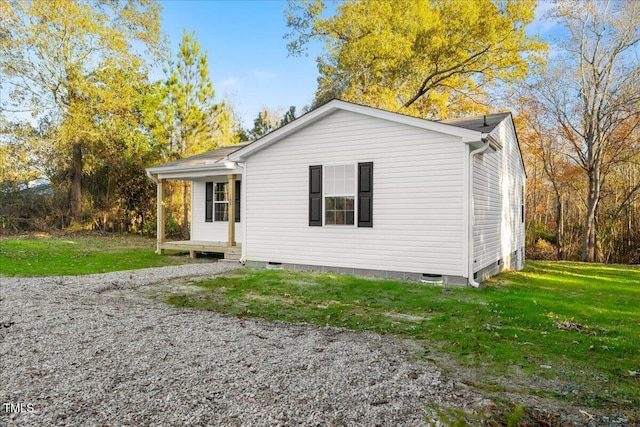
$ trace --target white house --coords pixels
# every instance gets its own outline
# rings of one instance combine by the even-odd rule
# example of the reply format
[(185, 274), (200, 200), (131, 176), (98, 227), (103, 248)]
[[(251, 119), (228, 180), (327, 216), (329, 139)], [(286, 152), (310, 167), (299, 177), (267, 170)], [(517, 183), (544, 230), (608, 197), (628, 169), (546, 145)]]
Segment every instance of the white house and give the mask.
[(190, 180), (192, 184), (191, 241), (165, 242), (162, 220), (158, 221), (158, 253), (171, 248), (217, 252), (250, 265), (269, 265), (297, 269), (308, 269), (476, 286), (487, 277), (504, 269), (521, 269), (524, 262), (524, 197), (525, 171), (512, 118), (509, 113), (435, 122), (337, 100), (333, 100), (254, 142), (224, 148), (148, 169), (148, 176), (158, 183), (158, 217), (163, 218), (162, 198), (164, 181), (169, 179)]

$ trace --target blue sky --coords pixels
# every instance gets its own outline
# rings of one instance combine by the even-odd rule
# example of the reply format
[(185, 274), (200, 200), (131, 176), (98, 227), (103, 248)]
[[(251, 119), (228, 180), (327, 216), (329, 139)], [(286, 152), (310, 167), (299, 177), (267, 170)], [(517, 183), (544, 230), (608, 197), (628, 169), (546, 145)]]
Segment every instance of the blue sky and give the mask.
[(226, 99), (232, 103), (245, 126), (250, 126), (263, 105), (273, 109), (281, 108), (283, 112), (293, 105), (299, 110), (312, 102), (316, 86), (317, 70), (315, 59), (320, 51), (319, 45), (312, 46), (307, 57), (287, 57), (287, 42), (283, 37), (287, 30), (284, 12), (287, 6), (286, 1), (186, 1), (163, 1), (162, 28), (169, 38), (174, 56), (182, 36), (183, 29), (194, 31), (200, 44), (208, 53), (210, 76), (218, 97)]
[[(287, 57), (286, 41), (283, 37), (287, 30), (284, 12), (287, 7), (287, 1), (265, 0), (243, 1), (163, 0), (162, 26), (170, 41), (174, 57), (184, 29), (194, 31), (201, 45), (208, 53), (211, 78), (218, 97), (226, 99), (233, 104), (244, 126), (251, 127), (254, 119), (263, 106), (284, 111), (291, 105), (296, 106), (298, 110), (311, 103), (316, 89), (317, 69), (315, 60), (321, 50), (321, 44), (310, 45), (308, 57)], [(540, 16), (550, 8), (549, 3), (540, 3), (537, 12), (537, 20), (527, 29), (530, 34), (548, 34), (553, 28), (553, 23), (541, 21)]]

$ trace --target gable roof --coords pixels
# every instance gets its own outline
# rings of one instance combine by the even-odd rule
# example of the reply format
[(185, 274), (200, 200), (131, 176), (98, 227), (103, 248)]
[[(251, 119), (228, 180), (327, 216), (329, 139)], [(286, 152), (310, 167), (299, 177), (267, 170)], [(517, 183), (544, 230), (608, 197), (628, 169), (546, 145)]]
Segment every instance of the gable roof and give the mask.
[(353, 112), (364, 115), (420, 128), (459, 137), (461, 142), (469, 144), (479, 143), (483, 139), (489, 137), (493, 141), (491, 146), (495, 149), (501, 149), (500, 142), (488, 136), (501, 122), (511, 117), (511, 113), (497, 113), (468, 118), (460, 118), (437, 121), (432, 121), (340, 100), (334, 99), (287, 124), (252, 142), (245, 142), (221, 148), (147, 169), (148, 174), (194, 172), (201, 173), (205, 170), (215, 170), (219, 171), (235, 167), (230, 162), (243, 161), (252, 154), (265, 148), (287, 136), (311, 124), (332, 113), (340, 110)]
[(286, 136), (303, 128), (327, 115), (340, 110), (353, 112), (364, 115), (420, 128), (459, 137), (463, 143), (473, 143), (478, 142), (490, 132), (467, 128), (447, 123), (427, 120), (349, 102), (334, 99), (319, 107), (307, 113), (284, 126), (264, 136), (230, 155), (228, 160), (235, 161), (240, 161), (278, 141)]

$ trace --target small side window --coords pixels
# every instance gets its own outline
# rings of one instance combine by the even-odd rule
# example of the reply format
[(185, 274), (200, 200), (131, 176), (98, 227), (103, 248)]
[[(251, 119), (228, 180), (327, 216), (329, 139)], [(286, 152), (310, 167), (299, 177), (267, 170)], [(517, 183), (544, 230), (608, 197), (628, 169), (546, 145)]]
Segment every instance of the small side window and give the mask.
[(215, 183), (215, 196), (214, 205), (215, 221), (228, 221), (229, 196), (228, 191), (228, 183)]

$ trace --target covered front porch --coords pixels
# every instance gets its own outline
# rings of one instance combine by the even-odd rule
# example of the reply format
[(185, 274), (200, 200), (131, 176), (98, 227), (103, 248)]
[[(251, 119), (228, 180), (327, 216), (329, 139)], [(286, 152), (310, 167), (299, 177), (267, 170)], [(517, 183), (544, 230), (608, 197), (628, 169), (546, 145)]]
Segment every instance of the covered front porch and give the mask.
[[(242, 240), (240, 216), (240, 198), (243, 170), (237, 164), (225, 161), (227, 155), (247, 144), (239, 144), (235, 146), (225, 147), (216, 150), (155, 167), (147, 169), (147, 174), (157, 185), (157, 253), (162, 254), (167, 250), (188, 251), (193, 259), (198, 252), (220, 253), (228, 260), (240, 260), (242, 255), (242, 246), (238, 240)], [(189, 217), (190, 229), (190, 240), (167, 240), (165, 229), (165, 188), (168, 180), (191, 181), (191, 208)]]
[(200, 252), (219, 253), (224, 254), (224, 259), (235, 260), (240, 260), (241, 256), (241, 244), (237, 243), (232, 246), (228, 246), (228, 242), (216, 242), (192, 240), (184, 240), (180, 241), (165, 241), (157, 243), (158, 253), (162, 254), (166, 250), (189, 251), (191, 258), (195, 258), (195, 253)]

